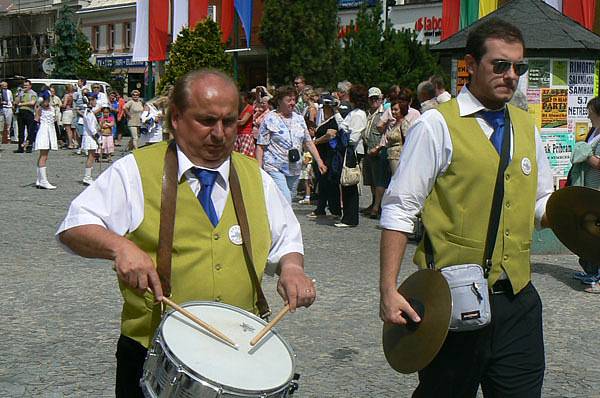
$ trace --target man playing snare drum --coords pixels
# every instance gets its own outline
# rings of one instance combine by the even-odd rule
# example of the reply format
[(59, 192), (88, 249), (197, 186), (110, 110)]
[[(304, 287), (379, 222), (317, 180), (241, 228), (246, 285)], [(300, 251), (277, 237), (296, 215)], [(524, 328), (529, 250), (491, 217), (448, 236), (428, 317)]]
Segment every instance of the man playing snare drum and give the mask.
[[(229, 182), (230, 167), (236, 166), (250, 229), (255, 269), (260, 281), (267, 263), (278, 264), (279, 280), (277, 290), (292, 309), (313, 304), (316, 296), (314, 283), (305, 275), (303, 267), (303, 246), (299, 224), (291, 208), (270, 177), (262, 171), (254, 160), (232, 152), (237, 130), (239, 92), (234, 83), (228, 76), (216, 71), (204, 70), (189, 73), (177, 82), (171, 95), (169, 122), (175, 138), (178, 163), (178, 182), (171, 270), (171, 288), (172, 300), (179, 303), (195, 300), (204, 300), (224, 302), (257, 313), (255, 295), (239, 235), (238, 219), (232, 205)], [(162, 177), (167, 143), (162, 143), (136, 151), (116, 162), (71, 203), (67, 216), (58, 230), (59, 240), (80, 256), (109, 259), (114, 261), (124, 301), (120, 337), (117, 348), (117, 368), (116, 395), (122, 397), (143, 396), (139, 384), (146, 352), (161, 318), (160, 306), (154, 302), (164, 296), (155, 263), (157, 254)], [(145, 291), (149, 287), (154, 294)]]
[[(524, 39), (518, 28), (499, 19), (490, 19), (469, 31), (465, 59), (471, 82), (453, 100), (439, 105), (437, 109), (425, 112), (414, 124), (404, 149), (400, 164), (383, 199), (381, 248), (380, 313), (383, 321), (405, 325), (404, 313), (417, 323), (420, 317), (396, 288), (398, 274), (407, 243), (407, 234), (412, 232), (419, 211), (431, 245), (436, 268), (462, 264), (483, 264), (484, 250), (505, 132), (509, 163), (498, 181), (503, 190), (499, 222), (488, 280), (490, 289), (491, 323), (476, 330), (449, 333), (443, 346), (431, 363), (419, 372), (419, 384), (412, 397), (476, 397), (480, 383), (484, 397), (540, 397), (545, 366), (542, 330), (542, 304), (530, 278), (530, 244), (535, 221), (544, 225), (546, 203), (552, 191), (552, 174), (539, 134), (529, 114), (507, 104), (517, 89), (519, 78), (528, 70), (524, 58)], [(413, 259), (421, 266), (426, 266), (426, 253), (422, 242)]]

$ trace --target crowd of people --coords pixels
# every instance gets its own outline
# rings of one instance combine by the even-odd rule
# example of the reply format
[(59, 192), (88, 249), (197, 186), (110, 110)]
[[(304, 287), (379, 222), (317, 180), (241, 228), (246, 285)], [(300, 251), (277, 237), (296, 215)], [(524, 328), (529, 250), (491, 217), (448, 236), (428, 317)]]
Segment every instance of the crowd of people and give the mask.
[(105, 93), (99, 84), (93, 84), (89, 88), (85, 79), (79, 79), (76, 85), (66, 85), (63, 98), (57, 96), (55, 87), (43, 86), (39, 93), (33, 91), (30, 80), (25, 80), (14, 95), (5, 80), (0, 83), (2, 94), (2, 111), (0, 115), (0, 128), (3, 144), (11, 142), (18, 145), (14, 153), (28, 153), (38, 151), (36, 187), (44, 189), (57, 189), (48, 180), (46, 167), (50, 151), (61, 149), (72, 150), (87, 157), (82, 182), (88, 186), (92, 181), (92, 170), (94, 162), (102, 161), (111, 162), (116, 149), (122, 145), (123, 136), (129, 134), (131, 138), (126, 149), (132, 150), (139, 147), (162, 141), (163, 137), (162, 121), (165, 108), (168, 103), (166, 96), (156, 98), (144, 103), (138, 90), (133, 90), (128, 97), (123, 97), (115, 90)]
[[(238, 122), (238, 134), (234, 150), (256, 158), (263, 169), (272, 177), (290, 204), (298, 196), (298, 203), (317, 206), (307, 217), (314, 219), (327, 216), (327, 209), (336, 222), (335, 226), (341, 228), (358, 226), (359, 220), (359, 199), (360, 181), (371, 189), (373, 201), (362, 213), (372, 218), (379, 218), (382, 196), (398, 164), (401, 151), (410, 127), (423, 111), (436, 108), (438, 104), (450, 100), (451, 96), (445, 89), (443, 79), (438, 76), (432, 76), (417, 87), (415, 92), (410, 88), (393, 85), (384, 96), (382, 89), (344, 81), (338, 83), (335, 90), (313, 87), (300, 75), (293, 80), (294, 87), (284, 86), (270, 90), (263, 86), (259, 86), (241, 95), (240, 118)], [(361, 170), (362, 178), (342, 182), (344, 169), (357, 169)]]

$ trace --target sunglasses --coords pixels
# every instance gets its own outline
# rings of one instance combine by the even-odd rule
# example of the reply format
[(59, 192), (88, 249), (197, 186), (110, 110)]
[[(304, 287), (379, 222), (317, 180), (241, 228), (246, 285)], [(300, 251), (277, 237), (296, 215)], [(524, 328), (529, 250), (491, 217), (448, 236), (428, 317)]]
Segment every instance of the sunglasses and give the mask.
[(516, 75), (521, 76), (527, 72), (528, 68), (528, 63), (524, 62), (512, 62), (504, 60), (497, 60), (492, 62), (493, 66), (493, 72), (496, 74), (504, 74), (512, 67)]

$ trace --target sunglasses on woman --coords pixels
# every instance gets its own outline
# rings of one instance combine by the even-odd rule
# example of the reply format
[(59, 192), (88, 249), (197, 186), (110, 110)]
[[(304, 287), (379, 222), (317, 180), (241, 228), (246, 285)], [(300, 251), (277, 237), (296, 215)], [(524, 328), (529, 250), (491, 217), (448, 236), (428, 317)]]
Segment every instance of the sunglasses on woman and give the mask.
[(528, 63), (524, 62), (512, 62), (504, 60), (496, 60), (492, 62), (493, 66), (493, 72), (496, 74), (504, 74), (512, 67), (516, 75), (521, 76), (527, 72), (528, 68)]

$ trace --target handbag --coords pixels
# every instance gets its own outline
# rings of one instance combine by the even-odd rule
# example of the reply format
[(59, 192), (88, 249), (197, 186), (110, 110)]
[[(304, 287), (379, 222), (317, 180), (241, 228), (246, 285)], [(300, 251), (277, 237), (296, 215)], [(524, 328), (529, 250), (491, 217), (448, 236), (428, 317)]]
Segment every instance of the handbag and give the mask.
[[(505, 110), (504, 138), (501, 150), (490, 215), (484, 252), (483, 264), (462, 264), (443, 267), (439, 270), (448, 282), (452, 298), (452, 311), (449, 330), (455, 332), (469, 331), (483, 328), (491, 322), (491, 316), (489, 293), (487, 278), (492, 267), (492, 259), (499, 223), (501, 209), (504, 193), (503, 176), (509, 161), (510, 135), (510, 123), (509, 112)], [(426, 231), (423, 238), (427, 265), (431, 269), (435, 269), (432, 244)]]
[(348, 150), (345, 150), (344, 157), (340, 179), (340, 184), (343, 186), (354, 186), (359, 184), (361, 177), (361, 170), (358, 161), (354, 167), (349, 167), (346, 162), (347, 158), (347, 154)]

